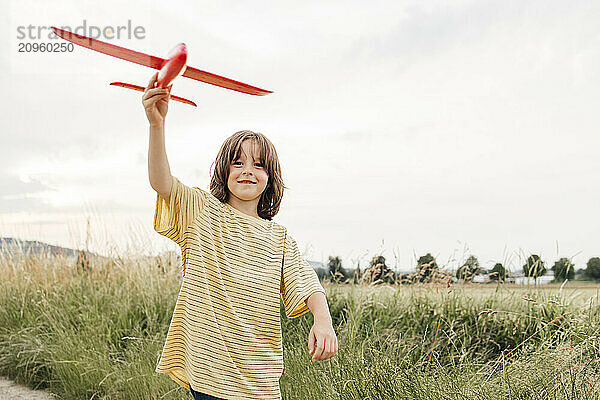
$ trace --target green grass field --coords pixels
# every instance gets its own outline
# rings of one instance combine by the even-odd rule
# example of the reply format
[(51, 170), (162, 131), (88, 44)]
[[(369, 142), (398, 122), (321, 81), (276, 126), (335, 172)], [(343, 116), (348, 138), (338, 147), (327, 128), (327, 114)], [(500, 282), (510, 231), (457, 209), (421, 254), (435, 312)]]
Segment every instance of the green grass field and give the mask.
[[(599, 288), (594, 285), (534, 288), (491, 286), (449, 287), (439, 286), (390, 287), (340, 286), (324, 284), (339, 344), (338, 354), (331, 360), (312, 362), (307, 347), (307, 337), (312, 324), (311, 313), (295, 319), (286, 319), (282, 312), (285, 369), (281, 380), (283, 399), (593, 399), (600, 398), (600, 325)], [(161, 268), (147, 260), (119, 260), (103, 265), (92, 264), (88, 271), (79, 271), (61, 258), (37, 258), (1, 259), (0, 316), (0, 373), (32, 387), (47, 388), (64, 399), (191, 399), (191, 395), (165, 375), (153, 373), (165, 340), (181, 279), (179, 267), (175, 259), (161, 260)]]

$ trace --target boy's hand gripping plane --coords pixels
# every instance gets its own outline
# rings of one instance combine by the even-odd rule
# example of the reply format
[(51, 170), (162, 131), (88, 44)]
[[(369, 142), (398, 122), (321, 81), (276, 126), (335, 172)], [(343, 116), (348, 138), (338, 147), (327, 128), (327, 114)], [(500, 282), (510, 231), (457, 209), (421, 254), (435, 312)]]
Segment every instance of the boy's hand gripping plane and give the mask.
[[(52, 27), (55, 34), (60, 37), (75, 44), (118, 58), (159, 70), (157, 78), (156, 87), (166, 88), (179, 75), (232, 90), (254, 95), (265, 95), (273, 92), (191, 67), (186, 65), (187, 57), (187, 50), (185, 44), (181, 43), (174, 47), (165, 59), (135, 51), (61, 29)], [(120, 82), (113, 82), (109, 84), (143, 92), (146, 87)], [(197, 106), (194, 102), (181, 97), (172, 95), (171, 99), (190, 105)]]

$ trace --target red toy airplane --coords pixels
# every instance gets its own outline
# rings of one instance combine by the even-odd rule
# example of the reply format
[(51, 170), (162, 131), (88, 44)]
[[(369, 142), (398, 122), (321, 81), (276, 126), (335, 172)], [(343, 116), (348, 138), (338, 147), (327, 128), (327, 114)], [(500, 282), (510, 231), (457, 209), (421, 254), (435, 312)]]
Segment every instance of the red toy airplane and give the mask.
[[(75, 44), (115, 57), (152, 68), (160, 70), (157, 78), (156, 87), (166, 88), (179, 75), (232, 90), (254, 95), (265, 95), (273, 92), (194, 68), (186, 66), (187, 52), (185, 44), (181, 43), (174, 47), (165, 59), (135, 51), (54, 27), (52, 27), (54, 33), (58, 36)], [(109, 84), (144, 92), (146, 87), (121, 82), (113, 82)], [(178, 96), (171, 95), (172, 100), (196, 106), (194, 102)]]

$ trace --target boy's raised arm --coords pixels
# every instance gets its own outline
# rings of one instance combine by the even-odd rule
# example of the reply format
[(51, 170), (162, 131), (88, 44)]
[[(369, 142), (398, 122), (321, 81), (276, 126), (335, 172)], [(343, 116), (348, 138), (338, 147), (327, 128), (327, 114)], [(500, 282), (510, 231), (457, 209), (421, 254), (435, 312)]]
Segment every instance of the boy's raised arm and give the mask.
[(170, 194), (172, 183), (172, 177), (166, 153), (165, 144), (165, 119), (168, 108), (168, 103), (170, 96), (170, 90), (172, 85), (166, 89), (155, 87), (158, 71), (151, 78), (142, 98), (142, 103), (150, 125), (149, 132), (148, 169), (150, 185), (167, 203), (170, 201)]

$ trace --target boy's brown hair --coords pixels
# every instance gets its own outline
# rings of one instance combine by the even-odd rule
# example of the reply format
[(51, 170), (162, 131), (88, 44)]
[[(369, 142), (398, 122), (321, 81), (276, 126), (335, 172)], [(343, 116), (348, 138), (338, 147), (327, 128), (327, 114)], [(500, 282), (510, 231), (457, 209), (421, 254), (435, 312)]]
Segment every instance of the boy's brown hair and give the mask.
[(259, 201), (257, 208), (257, 213), (262, 219), (271, 220), (278, 213), (284, 191), (287, 188), (283, 182), (279, 161), (275, 148), (269, 139), (261, 133), (248, 130), (243, 130), (235, 133), (224, 141), (213, 164), (215, 164), (215, 169), (211, 179), (210, 186), (211, 194), (217, 198), (223, 203), (227, 202), (229, 195), (229, 191), (227, 185), (231, 163), (236, 160), (241, 155), (242, 143), (245, 139), (250, 139), (256, 143), (260, 149), (260, 161), (265, 168), (268, 176), (268, 180), (267, 185), (261, 195)]

